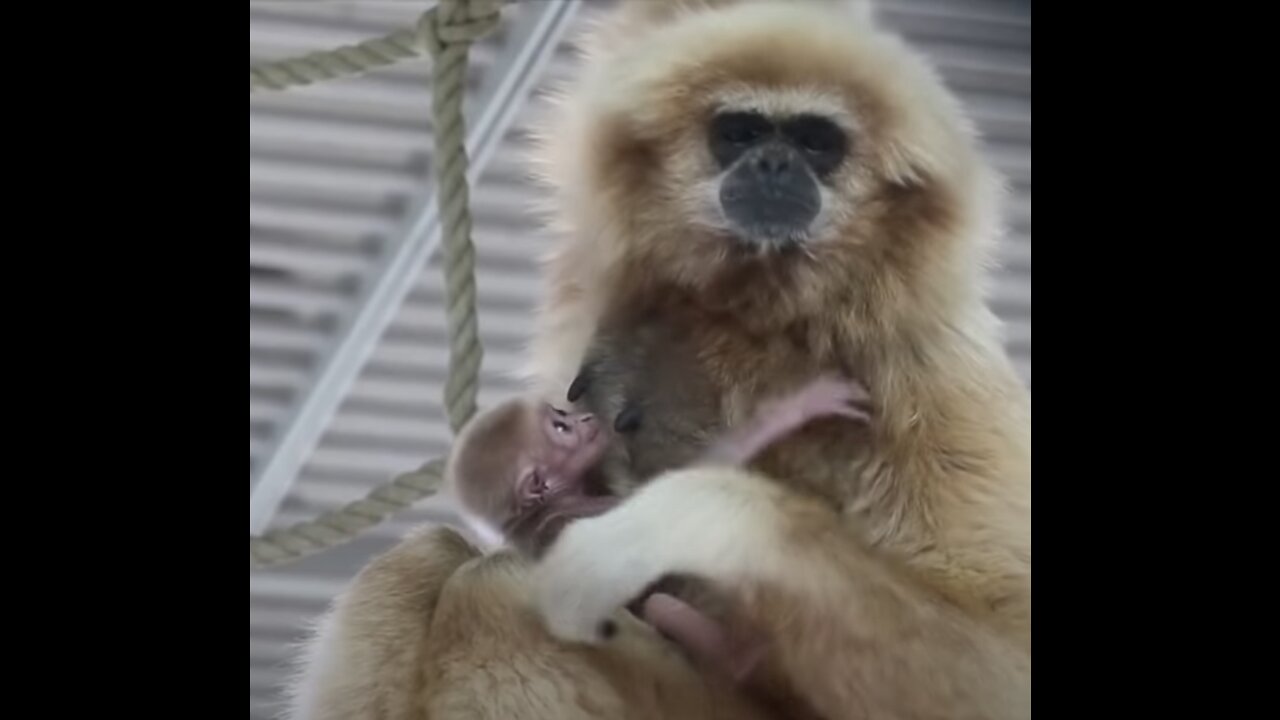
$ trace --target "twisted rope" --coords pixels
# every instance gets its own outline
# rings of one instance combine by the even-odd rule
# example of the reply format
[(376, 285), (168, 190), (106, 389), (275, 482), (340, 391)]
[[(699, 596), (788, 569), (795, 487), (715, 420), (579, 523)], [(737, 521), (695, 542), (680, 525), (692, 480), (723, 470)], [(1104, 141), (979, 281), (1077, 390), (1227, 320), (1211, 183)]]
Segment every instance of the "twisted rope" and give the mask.
[(283, 91), (291, 88), (307, 86), (320, 82), (362, 74), (371, 70), (392, 65), (422, 55), (424, 50), (418, 43), (416, 31), (402, 30), (385, 37), (330, 51), (318, 52), (301, 57), (268, 63), (250, 69), (250, 95), (262, 91)]
[[(446, 384), (444, 400), (452, 429), (456, 433), (477, 412), (478, 376), (484, 353), (479, 340), (476, 310), (475, 251), (471, 236), (470, 189), (467, 179), (469, 160), (465, 147), (466, 133), (463, 108), (470, 43), (442, 43), (435, 24), (425, 17), (420, 29), (423, 42), (432, 54), (435, 65), (436, 81), (433, 86), (433, 108), (436, 136), (436, 174), (443, 235), (442, 244), (450, 342), (450, 374)], [(477, 9), (466, 3), (456, 1), (441, 5), (437, 21), (446, 25), (456, 21), (472, 29), (483, 22), (472, 15)]]
[[(322, 51), (295, 58), (266, 63), (250, 69), (250, 92), (279, 91), (357, 75), (419, 57), (430, 51), (431, 46), (442, 44), (468, 47), (487, 34), (497, 25), (502, 1), (497, 0), (442, 0), (438, 6), (425, 14), (418, 28), (400, 30), (383, 37), (329, 51)], [(422, 43), (423, 27), (431, 27), (431, 44)]]
[[(416, 31), (404, 31), (355, 46), (251, 68), (251, 94), (259, 90), (281, 90), (359, 73), (420, 55), (424, 50), (433, 57), (433, 109), (436, 137), (436, 174), (443, 235), (443, 251), (451, 356), (444, 401), (452, 430), (456, 433), (477, 411), (479, 373), (483, 358), (476, 311), (475, 252), (471, 237), (472, 223), (463, 106), (471, 45), (494, 29), (500, 20), (501, 0), (443, 0), (423, 17)], [(343, 544), (402, 510), (436, 493), (441, 486), (443, 463), (437, 460), (374, 491), (365, 499), (322, 517), (251, 540), (251, 571), (282, 565)]]
[(433, 461), (419, 471), (402, 475), (389, 484), (377, 488), (364, 499), (312, 521), (300, 523), (289, 528), (273, 532), (260, 538), (251, 537), (251, 571), (286, 565), (314, 554), (342, 545), (397, 513), (437, 493), (443, 481), (443, 461)]

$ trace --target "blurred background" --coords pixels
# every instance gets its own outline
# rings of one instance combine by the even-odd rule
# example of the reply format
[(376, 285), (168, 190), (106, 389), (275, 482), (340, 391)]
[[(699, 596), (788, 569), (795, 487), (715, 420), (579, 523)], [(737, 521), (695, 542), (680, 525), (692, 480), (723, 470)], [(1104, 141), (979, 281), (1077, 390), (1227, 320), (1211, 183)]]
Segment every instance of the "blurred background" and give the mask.
[[(448, 355), (442, 283), (436, 261), (408, 275), (392, 261), (405, 246), (431, 251), (432, 142), (429, 61), (418, 59), (365, 75), (286, 92), (250, 95), (250, 412), (251, 534), (308, 520), (356, 500), (386, 480), (444, 454), (451, 437), (440, 406)], [(486, 349), (481, 404), (519, 390), (508, 374), (519, 360), (539, 286), (536, 263), (548, 242), (530, 209), (540, 193), (526, 178), (524, 131), (545, 87), (575, 70), (570, 42), (580, 24), (613, 4), (613, 0), (524, 0), (506, 10), (501, 28), (473, 50), (468, 117), (483, 149), (473, 156), (479, 176), (473, 192), (481, 330)], [(1031, 377), (1031, 0), (878, 0), (880, 19), (934, 59), (951, 88), (965, 101), (985, 136), (986, 152), (1009, 181), (1008, 232), (1000, 251), (1003, 266), (993, 288), (993, 305), (1008, 325), (1008, 344), (1029, 386)], [(250, 575), (250, 718), (265, 720), (278, 713), (286, 663), (302, 632), (365, 561), (414, 526), (443, 519), (427, 502), (347, 546), (275, 571)], [(250, 65), (368, 40), (414, 24), (433, 1), (340, 1), (250, 2)], [(321, 371), (337, 353), (338, 360), (366, 358), (351, 383), (327, 382)], [(368, 332), (378, 325), (351, 321), (363, 313), (392, 315), (387, 333)], [(300, 416), (301, 408), (335, 406), (336, 412)], [(384, 292), (404, 303), (369, 302)]]

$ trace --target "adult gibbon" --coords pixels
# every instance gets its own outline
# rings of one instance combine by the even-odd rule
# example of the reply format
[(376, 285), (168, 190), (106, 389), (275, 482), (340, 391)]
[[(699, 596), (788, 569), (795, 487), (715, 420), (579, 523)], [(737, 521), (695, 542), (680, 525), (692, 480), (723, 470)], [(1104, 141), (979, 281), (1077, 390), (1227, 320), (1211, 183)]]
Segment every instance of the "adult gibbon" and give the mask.
[(751, 472), (694, 470), (663, 474), (662, 456), (687, 454), (641, 442), (630, 486), (660, 476), (616, 511), (570, 525), (539, 569), (538, 602), (555, 636), (596, 644), (601, 619), (666, 574), (694, 574), (732, 591), (776, 644), (772, 660), (825, 717), (1027, 717), (1030, 712), (1031, 535), (1031, 401), (1002, 346), (999, 323), (983, 301), (984, 262), (998, 233), (999, 183), (980, 156), (970, 124), (932, 68), (895, 37), (876, 28), (865, 7), (833, 2), (670, 2), (627, 3), (592, 39), (583, 73), (543, 135), (542, 165), (553, 188), (562, 240), (549, 260), (550, 290), (533, 348), (531, 374), (549, 395), (568, 387), (589, 410), (626, 417), (625, 430), (643, 433), (645, 397), (671, 398), (671, 387), (596, 388), (593, 356), (625, 356), (654, 327), (669, 330), (681, 355), (713, 390), (718, 422), (733, 427), (748, 417), (762, 400), (832, 370), (856, 378), (869, 388), (877, 411), (868, 432), (838, 421), (819, 422), (765, 454)]
[[(716, 689), (669, 694), (656, 684), (618, 685), (638, 645), (650, 672), (690, 689), (703, 680), (646, 628), (630, 622), (622, 608), (666, 574), (694, 575), (727, 592), (771, 642), (766, 664), (825, 718), (1024, 718), (1030, 716), (1030, 399), (1001, 346), (998, 323), (982, 301), (983, 262), (997, 230), (997, 181), (978, 155), (970, 126), (933, 71), (896, 38), (876, 28), (861, 6), (814, 2), (631, 0), (591, 37), (583, 73), (544, 134), (544, 171), (556, 190), (557, 221), (564, 236), (549, 262), (551, 286), (532, 351), (531, 372), (540, 390), (560, 401), (572, 383), (584, 404), (611, 411), (667, 389), (627, 387), (628, 398), (591, 386), (591, 367), (581, 367), (593, 342), (655, 326), (680, 330), (681, 355), (711, 391), (718, 425), (739, 426), (761, 402), (833, 370), (864, 383), (876, 403), (869, 429), (836, 420), (816, 422), (764, 454), (750, 471), (708, 468), (664, 472), (660, 459), (618, 490), (657, 477), (607, 514), (571, 524), (533, 570), (506, 554), (447, 562), (440, 549), (457, 537), (410, 540), (362, 574), (314, 643), (298, 695), (299, 717), (653, 717), (736, 716), (737, 694)], [(650, 701), (629, 694), (650, 687)]]

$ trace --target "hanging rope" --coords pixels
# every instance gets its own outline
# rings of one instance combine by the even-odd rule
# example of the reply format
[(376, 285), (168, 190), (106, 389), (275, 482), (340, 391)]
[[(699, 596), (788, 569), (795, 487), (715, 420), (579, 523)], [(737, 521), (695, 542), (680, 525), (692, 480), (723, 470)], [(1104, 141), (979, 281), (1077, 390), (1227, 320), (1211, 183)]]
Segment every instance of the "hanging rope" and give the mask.
[[(433, 60), (433, 109), (436, 144), (436, 177), (443, 235), (444, 268), (451, 353), (444, 401), (450, 424), (455, 433), (476, 413), (479, 373), (483, 358), (476, 311), (475, 252), (471, 237), (472, 223), (463, 109), (471, 45), (497, 27), (503, 0), (443, 0), (423, 17), (415, 31), (403, 31), (354, 46), (251, 68), (251, 92), (278, 91), (361, 73), (429, 53)], [(442, 481), (442, 461), (433, 461), (417, 472), (407, 474), (372, 492), (367, 498), (318, 519), (251, 539), (250, 571), (286, 564), (344, 543), (396, 513), (438, 492)]]

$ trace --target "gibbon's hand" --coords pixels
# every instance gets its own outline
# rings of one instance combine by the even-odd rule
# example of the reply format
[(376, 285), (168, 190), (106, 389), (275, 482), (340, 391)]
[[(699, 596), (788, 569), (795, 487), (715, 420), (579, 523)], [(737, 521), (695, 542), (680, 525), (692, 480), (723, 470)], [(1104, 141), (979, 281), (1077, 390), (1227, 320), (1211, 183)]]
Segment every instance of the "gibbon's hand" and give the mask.
[[(566, 395), (566, 399), (576, 407), (595, 407), (596, 399), (593, 395), (599, 360), (586, 360), (581, 366)], [(611, 422), (614, 432), (620, 435), (630, 435), (639, 430), (643, 420), (643, 411), (640, 405), (634, 402), (627, 402), (621, 411)]]
[(729, 590), (750, 579), (763, 579), (786, 572), (786, 564), (796, 562), (785, 541), (775, 508), (783, 491), (756, 476), (735, 468), (708, 467), (676, 471), (660, 476), (604, 515), (576, 521), (566, 529), (534, 569), (534, 602), (550, 633), (564, 641), (595, 644), (608, 640), (616, 629), (610, 618), (666, 575), (684, 575), (703, 578)]
[(643, 593), (646, 588), (664, 574), (657, 554), (642, 552), (639, 547), (647, 542), (648, 532), (634, 512), (625, 513), (625, 504), (602, 516), (578, 520), (568, 526), (535, 568), (534, 599), (551, 635), (565, 641), (589, 644), (596, 644), (610, 639), (616, 629), (610, 617)]

